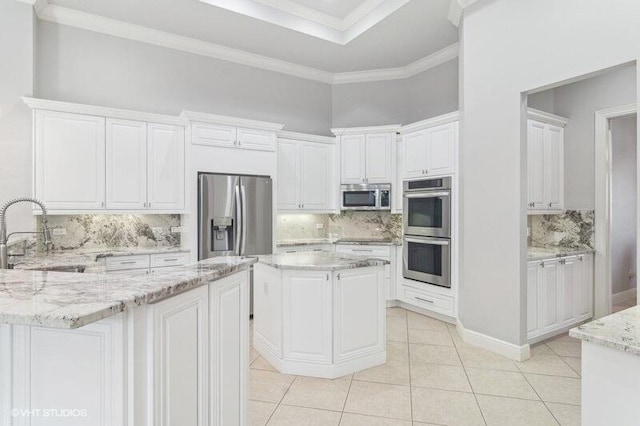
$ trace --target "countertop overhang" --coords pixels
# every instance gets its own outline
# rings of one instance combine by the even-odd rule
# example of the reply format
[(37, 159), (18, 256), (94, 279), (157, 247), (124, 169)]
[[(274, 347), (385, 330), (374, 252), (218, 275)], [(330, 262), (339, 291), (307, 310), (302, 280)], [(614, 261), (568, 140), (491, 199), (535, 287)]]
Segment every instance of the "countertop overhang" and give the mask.
[(550, 259), (570, 256), (583, 255), (594, 253), (595, 249), (588, 248), (554, 247), (537, 247), (529, 246), (527, 249), (527, 261), (534, 261)]
[(597, 344), (634, 355), (640, 356), (640, 306), (636, 306), (587, 323), (570, 330), (570, 336), (580, 339), (584, 341)]
[(183, 266), (166, 268), (166, 271), (145, 275), (108, 275), (108, 274), (49, 272), (26, 270), (0, 270), (0, 323), (17, 324), (67, 329), (77, 328), (119, 313), (136, 306), (154, 303), (220, 279), (247, 268), (257, 261), (253, 257), (218, 257)]
[(291, 253), (263, 256), (259, 256), (258, 262), (279, 269), (312, 270), (330, 271), (380, 266), (391, 264), (386, 260), (372, 257), (362, 256), (348, 255), (330, 252), (301, 252), (299, 253)]

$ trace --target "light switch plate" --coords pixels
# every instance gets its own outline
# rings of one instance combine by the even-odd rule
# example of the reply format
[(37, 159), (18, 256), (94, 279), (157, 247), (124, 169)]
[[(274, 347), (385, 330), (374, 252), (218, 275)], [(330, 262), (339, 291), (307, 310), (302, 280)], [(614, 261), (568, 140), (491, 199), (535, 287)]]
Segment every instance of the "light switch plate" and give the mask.
[(316, 229), (322, 229), (324, 228), (324, 224), (320, 223), (316, 223)]
[(170, 230), (171, 233), (178, 233), (183, 232), (183, 227), (179, 226), (173, 226), (175, 227), (171, 227)]
[(162, 234), (163, 230), (163, 228), (161, 227), (153, 227), (151, 228), (153, 233), (156, 234)]
[(67, 234), (66, 228), (55, 228), (53, 229), (52, 230), (52, 235), (55, 236), (63, 236)]

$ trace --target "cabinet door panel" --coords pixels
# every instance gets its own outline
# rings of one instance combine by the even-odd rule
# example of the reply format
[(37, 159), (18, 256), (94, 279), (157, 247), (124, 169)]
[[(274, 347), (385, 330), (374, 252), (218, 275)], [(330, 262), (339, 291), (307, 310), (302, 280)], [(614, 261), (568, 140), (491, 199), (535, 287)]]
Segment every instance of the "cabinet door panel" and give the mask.
[(539, 209), (544, 208), (544, 152), (545, 124), (530, 120), (528, 123), (528, 140), (527, 144), (528, 160), (528, 209)]
[(557, 327), (560, 321), (559, 302), (559, 282), (558, 262), (554, 260), (555, 261), (545, 261), (542, 271), (542, 311), (543, 315), (542, 320), (542, 327), (544, 331)]
[(338, 362), (367, 354), (383, 350), (385, 346), (384, 312), (386, 307), (383, 272), (380, 268), (370, 268), (366, 270), (360, 269), (356, 271), (341, 271), (334, 279), (334, 362)]
[(426, 168), (428, 175), (439, 175), (452, 173), (454, 168), (454, 152), (457, 123), (453, 123), (435, 127), (427, 130), (428, 152), (428, 164)]
[(184, 128), (177, 126), (154, 124), (148, 124), (148, 207), (153, 210), (184, 210)]
[(541, 308), (540, 303), (540, 298), (541, 298), (539, 277), (540, 275), (540, 266), (538, 262), (528, 264), (527, 273), (527, 329), (529, 335), (539, 333), (541, 328), (540, 319)]
[(563, 208), (563, 192), (564, 180), (563, 171), (564, 167), (563, 162), (563, 140), (564, 129), (556, 126), (547, 125), (545, 130), (544, 147), (544, 202), (546, 208), (556, 210)]
[(304, 143), (300, 145), (300, 201), (304, 210), (329, 210), (331, 207), (331, 193), (334, 188), (331, 170), (333, 166), (333, 147), (329, 145), (310, 143)]
[(347, 135), (341, 137), (340, 145), (341, 147), (341, 182), (344, 184), (363, 183), (366, 173), (365, 167), (366, 143), (366, 139), (365, 135)]
[(147, 197), (147, 142), (146, 138), (147, 124), (143, 122), (109, 119), (106, 122), (106, 209), (146, 209)]
[(36, 111), (36, 197), (42, 200), (49, 209), (72, 210), (96, 210), (104, 208), (105, 196), (105, 119), (101, 117), (45, 111)]
[(254, 150), (269, 151), (276, 151), (276, 137), (274, 132), (252, 129), (237, 128), (238, 148)]
[(583, 320), (592, 317), (593, 313), (593, 287), (594, 281), (593, 258), (592, 254), (578, 256), (578, 261), (577, 265), (578, 272), (576, 275), (577, 280), (575, 287), (575, 316), (577, 320)]
[(298, 151), (299, 147), (297, 142), (279, 142), (277, 148), (277, 167), (278, 175), (277, 202), (279, 210), (295, 210), (299, 209), (300, 201), (300, 182), (299, 159)]
[(286, 271), (285, 275), (283, 293), (283, 304), (285, 308), (283, 321), (284, 327), (283, 343), (285, 359), (323, 363), (330, 362), (332, 353), (331, 330), (331, 283), (327, 273), (311, 271)]
[(193, 144), (209, 146), (217, 146), (231, 148), (235, 147), (236, 143), (236, 128), (232, 126), (216, 125), (205, 123), (199, 123), (195, 122), (191, 124), (192, 140)]
[(152, 403), (156, 425), (163, 426), (178, 425), (205, 426), (207, 413), (205, 396), (206, 388), (206, 362), (208, 355), (208, 287), (204, 286), (149, 306), (153, 330), (153, 349), (150, 355), (153, 368), (153, 387), (154, 391)]
[(365, 158), (366, 178), (368, 183), (391, 183), (392, 179), (392, 161), (393, 157), (392, 153), (393, 141), (392, 134), (374, 134), (366, 136), (366, 150)]
[(424, 130), (404, 135), (402, 140), (403, 166), (403, 178), (408, 178), (421, 177), (428, 168), (428, 153), (427, 134)]
[(560, 283), (561, 299), (561, 322), (567, 324), (572, 323), (575, 317), (575, 286), (580, 276), (576, 258), (566, 258), (561, 265), (561, 279)]

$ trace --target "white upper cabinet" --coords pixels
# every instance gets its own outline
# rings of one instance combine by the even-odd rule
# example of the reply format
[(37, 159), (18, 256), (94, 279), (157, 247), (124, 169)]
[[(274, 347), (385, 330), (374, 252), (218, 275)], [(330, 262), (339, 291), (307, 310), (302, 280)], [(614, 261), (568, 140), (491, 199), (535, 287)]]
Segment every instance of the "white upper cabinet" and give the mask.
[(527, 150), (528, 160), (528, 202), (527, 206), (530, 211), (537, 211), (562, 210), (564, 206), (564, 130), (567, 120), (561, 117), (535, 110), (529, 109)]
[(395, 167), (396, 155), (395, 148), (396, 132), (399, 126), (381, 126), (377, 127), (344, 129), (332, 129), (333, 133), (340, 137), (340, 166), (341, 175), (340, 180), (341, 184), (386, 183), (393, 183), (395, 179)]
[(192, 138), (192, 144), (232, 148), (236, 146), (236, 140), (237, 131), (236, 127), (224, 125), (218, 125), (206, 123), (193, 122), (191, 126)]
[(45, 203), (50, 210), (91, 210), (104, 208), (105, 198), (105, 121), (103, 117), (38, 110), (35, 114), (35, 196)]
[(145, 209), (147, 205), (147, 128), (146, 122), (112, 119), (106, 119), (106, 209), (130, 209), (134, 210)]
[(185, 111), (180, 115), (190, 123), (191, 135), (191, 144), (245, 150), (269, 151), (276, 152), (277, 138), (276, 133), (281, 130), (284, 126), (280, 124), (210, 114), (190, 111)]
[(395, 134), (391, 133), (386, 133), (382, 134), (370, 134), (366, 136), (365, 171), (365, 176), (368, 183), (391, 183), (393, 179), (392, 154), (394, 147)]
[(366, 135), (346, 135), (341, 138), (340, 146), (341, 152), (341, 183), (346, 184), (355, 184), (364, 183), (366, 176)]
[(401, 145), (402, 168), (401, 179), (409, 179), (428, 176), (435, 176), (451, 174), (455, 173), (455, 152), (458, 135), (458, 123), (455, 121), (410, 132), (403, 134)]
[(331, 212), (335, 210), (336, 178), (336, 165), (335, 146), (332, 138), (286, 132), (287, 139), (282, 138), (278, 141), (277, 156), (277, 210), (282, 211), (302, 211)]
[(157, 124), (149, 124), (147, 133), (148, 141), (148, 207), (153, 210), (182, 210), (185, 204), (184, 195), (184, 128), (180, 126)]

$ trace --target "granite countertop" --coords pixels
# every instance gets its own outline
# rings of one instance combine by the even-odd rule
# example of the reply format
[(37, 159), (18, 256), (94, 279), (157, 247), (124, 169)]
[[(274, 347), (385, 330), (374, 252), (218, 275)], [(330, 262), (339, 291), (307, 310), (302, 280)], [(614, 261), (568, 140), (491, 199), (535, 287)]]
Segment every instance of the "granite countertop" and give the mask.
[(276, 247), (292, 247), (310, 245), (337, 244), (368, 245), (402, 245), (402, 240), (394, 239), (370, 238), (342, 238), (337, 240), (325, 239), (313, 239), (291, 240), (281, 240), (276, 243)]
[(77, 328), (111, 316), (136, 306), (154, 303), (227, 276), (245, 268), (256, 262), (256, 258), (242, 257), (218, 257), (179, 267), (169, 267), (164, 271), (146, 275), (124, 275), (90, 274), (34, 271), (24, 270), (0, 270), (0, 323), (31, 325), (67, 329)]
[(594, 253), (595, 249), (585, 248), (553, 247), (533, 247), (528, 247), (527, 260), (532, 261), (550, 259), (560, 257), (572, 256), (577, 255)]
[(390, 263), (389, 261), (376, 258), (361, 256), (347, 255), (330, 252), (302, 252), (300, 253), (291, 253), (274, 255), (260, 256), (258, 262), (264, 264), (281, 269), (312, 270), (320, 270), (324, 271), (331, 270), (342, 270), (386, 265)]
[(99, 262), (100, 260), (108, 257), (167, 253), (186, 252), (187, 250), (177, 247), (141, 248), (133, 247), (135, 248), (109, 249), (90, 249), (84, 250), (80, 249), (65, 251), (54, 251), (50, 253), (36, 253), (28, 254), (26, 257), (10, 256), (10, 263), (15, 263), (14, 270), (31, 270), (41, 268), (71, 266), (75, 267), (80, 266), (84, 267), (87, 273), (95, 272), (97, 273), (104, 272), (104, 262)]
[(599, 344), (610, 348), (629, 353), (633, 355), (640, 356), (640, 306), (635, 306), (580, 326), (570, 330), (570, 336), (592, 343)]

